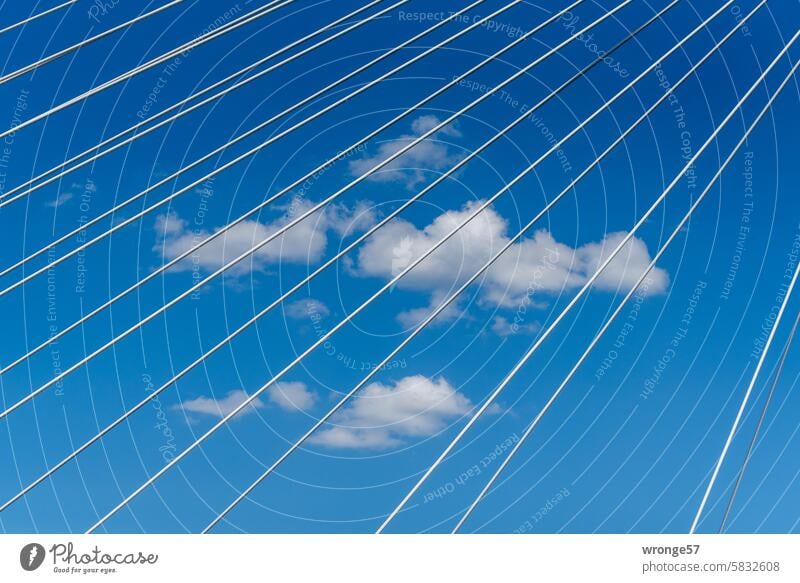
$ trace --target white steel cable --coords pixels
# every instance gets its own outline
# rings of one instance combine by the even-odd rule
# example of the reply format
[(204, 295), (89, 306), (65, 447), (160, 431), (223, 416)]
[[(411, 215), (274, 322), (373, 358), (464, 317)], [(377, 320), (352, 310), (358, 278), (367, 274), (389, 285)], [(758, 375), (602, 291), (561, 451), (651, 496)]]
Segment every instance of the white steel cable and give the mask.
[(77, 3), (80, 0), (69, 0), (67, 1), (31, 16), (23, 20), (7, 26), (1, 29), (0, 30), (0, 35), (25, 25), (40, 18)]
[(153, 10), (140, 15), (132, 19), (68, 47), (5, 75), (0, 76), (0, 85), (34, 70), (44, 65), (54, 61), (60, 58), (121, 30), (129, 27), (150, 17), (185, 1), (186, 0), (173, 0)]
[[(210, 152), (137, 194), (88, 221), (81, 226), (63, 235), (13, 264), (0, 271), (1, 278), (36, 257), (45, 253), (53, 247), (71, 239), (81, 232), (115, 213), (159, 187), (169, 182), (191, 169), (223, 152), (232, 145), (260, 131), (274, 122), (296, 110), (409, 45), (486, 0), (477, 0), (465, 8), (395, 47), (303, 99), (299, 101), (239, 136)], [(218, 94), (189, 108), (133, 137), (128, 139), (64, 172), (15, 197), (24, 196), (48, 183), (59, 179), (70, 172), (146, 134), (192, 110), (222, 95)], [(408, 0), (403, 0), (386, 8), (315, 44), (259, 73), (260, 75), (275, 69), (307, 52), (312, 50), (380, 17)], [(231, 91), (255, 78), (254, 76), (241, 83), (230, 87), (222, 93)], [(14, 200), (0, 202), (0, 208), (14, 201)], [(152, 207), (141, 212), (141, 216), (152, 211)], [(173, 193), (172, 198), (188, 191)], [(94, 241), (99, 241), (102, 237), (96, 237)], [(159, 206), (166, 203), (162, 201)]]
[[(517, 120), (505, 128), (421, 191), (363, 234), (301, 281), (296, 284), (265, 308), (207, 351), (161, 386), (98, 433), (3, 504), (0, 508), (0, 512), (20, 498), (104, 436), (146, 404), (166, 390), (186, 374), (240, 334), (246, 329), (297, 291), (307, 285), (311, 280), (351, 251), (362, 242), (441, 182), (483, 151), (517, 125), (519, 121), (526, 119), (569, 85), (584, 75), (596, 64), (602, 61), (604, 57), (599, 57), (535, 105)], [(672, 2), (617, 44), (606, 51), (605, 56), (612, 53), (629, 40), (633, 38), (642, 30), (657, 20), (666, 12), (677, 4), (678, 0)]]
[[(336, 157), (322, 164), (260, 204), (234, 221), (176, 257), (99, 307), (94, 309), (80, 320), (63, 329), (59, 333), (0, 370), (0, 376), (27, 359), (32, 354), (42, 349), (55, 340), (103, 310), (119, 299), (184, 259), (203, 245), (214, 239), (259, 210), (285, 194), (311, 176), (345, 154), (341, 153)], [(343, 152), (356, 148), (359, 144), (364, 143), (404, 117), (408, 115), (455, 84), (462, 79), (484, 65), (491, 61), (491, 57), (449, 83), (369, 134), (351, 146)], [(471, 28), (479, 26), (485, 21), (496, 16), (498, 12), (507, 9), (510, 5), (476, 22), (473, 26), (463, 30), (446, 40), (433, 47), (429, 51), (435, 50), (466, 32)], [(337, 196), (358, 183), (384, 165), (392, 161), (388, 160), (383, 164), (366, 173), (338, 192)], [(193, 188), (207, 180), (208, 176), (171, 195), (174, 197)], [(221, 171), (240, 160), (237, 159), (217, 169)], [(0, 414), (1, 420), (9, 411)], [(139, 216), (135, 216), (127, 221), (136, 220)], [(573, 6), (584, 0), (578, 0)], [(149, 212), (152, 208), (142, 212)], [(123, 225), (128, 223), (121, 223), (118, 227)], [(386, 77), (382, 76), (379, 80)]]
[[(56, 259), (49, 262), (47, 266), (37, 269), (0, 291), (0, 297), (84, 250), (167, 203), (199, 186), (209, 179), (232, 167), (293, 132), (368, 90), (379, 83), (477, 27), (489, 19), (523, 1), (515, 0), (503, 8), (473, 24), (375, 79), (277, 134), (205, 175), (112, 227)], [(205, 244), (227, 232), (232, 227), (269, 205), (273, 201), (285, 194), (331, 162), (341, 157), (346, 152), (364, 143), (456, 84), (454, 79), (435, 92), (369, 134), (354, 145), (340, 153), (235, 220), (197, 244), (182, 255), (181, 259)], [(271, 118), (227, 142), (145, 189), (124, 202), (88, 222), (92, 224), (171, 181), (186, 171), (225, 151), (230, 146), (252, 135), (284, 115), (282, 111)], [(460, 76), (459, 80), (492, 61), (487, 59)], [(499, 53), (507, 51), (526, 37), (520, 37), (504, 48)], [(179, 258), (175, 258), (169, 264), (161, 267), (161, 271), (165, 270)], [(401, 0), (387, 10), (410, 0)], [(572, 7), (586, 0), (577, 0)], [(18, 263), (2, 272), (8, 271)], [(372, 16), (380, 15), (383, 11)]]
[[(652, 106), (610, 146), (585, 169), (563, 190), (555, 197), (501, 249), (455, 292), (443, 302), (417, 326), (415, 330), (394, 349), (363, 379), (309, 430), (300, 438), (271, 466), (253, 483), (246, 489), (220, 514), (209, 524), (203, 532), (207, 532), (211, 529), (240, 502), (245, 498), (294, 451), (303, 443), (337, 411), (343, 406), (380, 370), (388, 363), (430, 323), (443, 311), (508, 249), (532, 227), (561, 199), (630, 133), (649, 116), (651, 112), (671, 94), (708, 58), (713, 54), (716, 50), (736, 29), (735, 27), (732, 32), (724, 38), (686, 74), (677, 82)], [(512, 186), (536, 165), (538, 161), (525, 171), (513, 179), (508, 188)], [(483, 205), (465, 220), (464, 225), (478, 215), (487, 205)], [(487, 202), (491, 203), (497, 197), (493, 197)], [(754, 9), (746, 18), (753, 14)], [(560, 143), (554, 147), (560, 147)]]
[[(325, 164), (319, 166), (296, 181), (254, 209), (242, 215), (238, 219), (182, 253), (104, 303), (82, 316), (80, 320), (76, 321), (64, 328), (47, 340), (30, 350), (25, 354), (0, 369), (0, 376), (22, 363), (34, 354), (40, 351), (104, 310), (123, 297), (132, 292), (178, 263), (190, 255), (203, 245), (214, 239), (276, 199), (286, 193), (332, 161), (328, 160)], [(360, 143), (365, 142), (420, 106), (421, 102), (409, 110), (393, 119), (362, 139)], [(196, 186), (208, 177), (204, 177), (181, 191), (174, 193), (173, 197), (183, 193)], [(129, 219), (129, 223), (140, 217), (136, 216)], [(358, 142), (349, 148), (352, 149), (358, 146)], [(457, 17), (462, 12), (456, 12), (453, 17)], [(469, 10), (476, 2), (463, 10)], [(144, 210), (141, 214), (148, 212), (153, 208)], [(425, 99), (433, 99), (432, 95)], [(165, 182), (161, 181), (156, 186)], [(93, 222), (89, 220), (88, 225)], [(83, 250), (79, 248), (76, 252)]]
[[(343, 406), (430, 323), (487, 270), (497, 259), (529, 230), (562, 198), (629, 134), (648, 117), (650, 113), (690, 76), (691, 72), (670, 88), (656, 103), (585, 169), (560, 193), (553, 199), (472, 276), (425, 318), (409, 336), (405, 339), (327, 413), (322, 417), (275, 462), (249, 486), (221, 513), (204, 529), (203, 533), (209, 532), (219, 522), (239, 503), (245, 498), (289, 456), (335, 413)], [(401, 277), (428, 256), (446, 240), (476, 217), (504, 192), (509, 189), (536, 166), (544, 158), (540, 158), (522, 173), (513, 179), (507, 186), (484, 203), (459, 226), (391, 281), (376, 296), (386, 289), (390, 289)], [(266, 389), (296, 364), (297, 361), (288, 366), (260, 389), (257, 393)], [(693, 71), (714, 52), (713, 48), (692, 70)], [(299, 357), (299, 361), (320, 344), (316, 344)], [(337, 330), (333, 329), (320, 340), (325, 341)], [(362, 306), (347, 318), (353, 317), (366, 306)], [(535, 111), (541, 103), (530, 110), (524, 119)], [(562, 140), (554, 146), (552, 152), (563, 144)], [(502, 133), (517, 123), (513, 122)], [(668, 10), (673, 5), (668, 5), (663, 11)], [(655, 18), (661, 17), (659, 12)], [(644, 28), (649, 22), (638, 29)], [(251, 398), (257, 398), (258, 394)]]
[(800, 273), (800, 261), (795, 269), (794, 273), (758, 361), (731, 428), (715, 466), (689, 531), (690, 535), (695, 533), (704, 509), (714, 485), (745, 410), (763, 364), (792, 293)]
[(758, 376), (771, 343), (786, 307), (800, 273), (800, 263), (798, 263), (784, 299), (764, 347), (749, 385), (746, 391), (728, 436), (715, 466), (714, 471), (708, 484), (689, 531), (690, 534), (695, 534), (696, 530), (709, 496), (736, 432)]
[[(325, 341), (334, 333), (352, 319), (387, 289), (391, 289), (394, 284), (473, 219), (499, 196), (519, 181), (531, 168), (530, 166), (528, 170), (519, 175), (473, 213), (457, 227), (451, 231), (405, 268), (382, 288), (310, 347), (253, 394), (248, 396), (244, 403), (224, 418), (194, 442), (171, 462), (178, 462), (220, 427), (260, 395), (289, 370)], [(349, 393), (308, 432), (295, 443), (264, 475), (267, 475), (304, 441), (308, 436), (356, 393), (358, 389), (381, 369), (376, 367)], [(170, 467), (166, 466), (156, 474), (90, 529), (92, 531), (167, 471)], [(622, 95), (621, 91), (566, 137), (552, 147), (550, 151), (532, 165), (532, 167), (561, 146), (564, 141), (582, 129), (589, 121)], [(665, 54), (670, 54), (703, 27), (702, 24), (675, 47)], [(384, 363), (409, 341), (408, 337), (384, 362)], [(423, 328), (419, 327), (414, 331), (413, 336)], [(718, 13), (727, 6), (723, 6)]]
[(230, 21), (215, 29), (203, 34), (188, 42), (101, 84), (46, 111), (32, 117), (7, 130), (0, 131), (0, 140), (31, 125), (122, 82), (127, 80), (178, 55), (194, 49), (216, 38), (258, 19), (295, 1), (296, 0), (273, 0), (273, 1), (247, 14)]
[[(146, 119), (110, 137), (21, 184), (0, 195), (0, 209), (12, 203), (110, 153), (125, 145), (133, 142), (209, 103), (220, 98), (313, 50), (310, 47), (258, 73), (246, 78), (202, 101), (193, 105), (115, 145), (68, 169), (60, 172), (57, 176), (44, 180), (48, 177), (76, 161), (128, 134), (134, 132), (171, 111), (175, 110), (226, 83), (243, 75), (264, 63), (316, 36), (341, 24), (347, 20), (385, 0), (373, 0), (373, 1), (264, 57), (236, 72), (189, 96)], [(324, 39), (315, 45), (315, 49), (342, 36), (341, 32)], [(28, 256), (24, 261), (28, 261), (43, 251)], [(0, 272), (0, 277), (8, 272), (10, 268)], [(425, 34), (436, 28), (426, 29)], [(51, 247), (58, 242), (50, 242)], [(23, 190), (22, 194), (13, 196)]]
[(740, 140), (734, 147), (701, 193), (675, 228), (615, 310), (594, 337), (586, 349), (553, 394), (526, 429), (523, 434), (468, 508), (451, 532), (456, 534), (471, 515), (524, 443), (583, 363), (616, 319), (674, 240), (688, 222), (698, 207), (736, 155), (749, 136), (770, 108), (777, 97), (794, 74), (799, 65), (795, 65), (789, 74), (769, 99), (766, 105), (748, 127)]
[(376, 533), (382, 533), (388, 525), (414, 495), (428, 478), (444, 460), (461, 439), (509, 383), (571, 309), (591, 287), (604, 270), (657, 208), (688, 170), (692, 168), (694, 163), (738, 111), (751, 94), (756, 90), (766, 76), (785, 54), (796, 40), (800, 32), (796, 32), (790, 41), (778, 54), (757, 80), (738, 101), (735, 107), (731, 110), (703, 144), (648, 210), (636, 223), (587, 281), (559, 315), (504, 378), (450, 443), (379, 527)]
[[(374, 173), (401, 156), (409, 150), (450, 123), (456, 118), (485, 99), (489, 97), (503, 86), (515, 78), (526, 72), (526, 70), (521, 70), (491, 91), (480, 97), (452, 116), (416, 138), (408, 144), (355, 179), (324, 200), (291, 221), (247, 251), (227, 263), (197, 283), (191, 288), (185, 291), (135, 325), (124, 332), (96, 351), (81, 363), (77, 364), (63, 372), (67, 374), (75, 370), (92, 358), (162, 313), (228, 269), (284, 233), (297, 224), (310, 216)], [(309, 176), (328, 165), (325, 163), (304, 177), (264, 201), (222, 229), (215, 232), (194, 247), (185, 251), (120, 294), (104, 305), (108, 305), (123, 295), (135, 289), (145, 282), (187, 257), (197, 249), (211, 240), (224, 233), (232, 227), (294, 188)], [(390, 125), (399, 118), (404, 117), (417, 109), (423, 104), (457, 83), (470, 74), (475, 68), (479, 68), (492, 60), (496, 56), (492, 56), (475, 66), (469, 71), (454, 79), (444, 86), (395, 118), (387, 123)], [(0, 414), (0, 420), (14, 409), (59, 380), (52, 379), (24, 399)], [(243, 159), (252, 153), (252, 150), (218, 168), (215, 172), (220, 172)], [(25, 355), (0, 370), (0, 375), (26, 359)], [(121, 227), (139, 218), (139, 214), (134, 216), (119, 224), (115, 228)], [(184, 191), (196, 187), (208, 177), (197, 181), (182, 189)], [(86, 247), (82, 245), (66, 255), (74, 254)], [(560, 13), (550, 17), (546, 22), (560, 18)], [(388, 125), (383, 126), (364, 139), (368, 139)], [(0, 296), (11, 289), (7, 287), (4, 291), (0, 292)], [(91, 314), (97, 313), (102, 308), (97, 308)], [(573, 5), (580, 3), (585, 0), (578, 0)], [(625, 5), (632, 0), (627, 0), (620, 7)], [(474, 25), (480, 25), (483, 21), (478, 21)], [(492, 18), (493, 14), (484, 18), (487, 19)], [(58, 259), (48, 264), (52, 266)], [(53, 341), (53, 336), (45, 345)], [(152, 207), (141, 212), (148, 212)], [(316, 113), (321, 115), (325, 110)], [(340, 153), (337, 158), (341, 157), (344, 153)], [(84, 245), (92, 244), (93, 240)], [(20, 282), (11, 286), (16, 287)], [(509, 48), (505, 47), (501, 52)], [(178, 191), (174, 196), (182, 192)], [(279, 133), (275, 138), (280, 137)], [(163, 203), (159, 202), (155, 206)]]
[(800, 309), (795, 319), (780, 358), (777, 369), (766, 398), (760, 415), (744, 457), (719, 527), (718, 533), (723, 535), (727, 521), (732, 509), (748, 466), (758, 442), (758, 438), (779, 381), (781, 377), (787, 357), (790, 352), (800, 321)]
[[(460, 227), (450, 233), (422, 256), (413, 262), (369, 299), (333, 328), (321, 339), (296, 359), (271, 380), (252, 395), (248, 397), (247, 402), (251, 402), (255, 398), (298, 362), (363, 310), (373, 301), (393, 285), (396, 281), (457, 232)], [(225, 416), (216, 425), (177, 456), (168, 464), (119, 504), (87, 532), (91, 532), (97, 528), (107, 519), (124, 506), (172, 466), (189, 453), (204, 440), (231, 418), (231, 416)], [(629, 2), (624, 2), (604, 15), (589, 27), (594, 26), (602, 20), (611, 16), (618, 10), (626, 6)], [(443, 122), (442, 128), (453, 120), (449, 119)], [(465, 225), (472, 219), (468, 219), (461, 226)], [(575, 34), (575, 38), (586, 31)], [(499, 90), (502, 84), (494, 88)], [(438, 131), (438, 127), (431, 131)], [(461, 111), (455, 115), (460, 115)]]
[[(369, 67), (365, 65), (299, 101), (242, 134), (209, 152), (133, 196), (107, 210), (78, 227), (52, 241), (13, 264), (0, 270), (0, 278), (19, 268), (32, 259), (45, 253), (105, 219), (155, 190), (221, 153), (231, 146), (260, 131)], [(0, 208), (7, 205), (47, 184), (58, 180), (69, 173), (153, 131), (186, 113), (209, 102), (220, 95), (210, 98), (124, 141), (101, 153), (82, 162), (67, 172), (63, 172), (8, 200), (0, 201)], [(333, 35), (273, 65), (261, 73), (270, 72), (299, 57), (379, 18), (410, 0), (401, 0), (345, 28)], [(167, 202), (166, 199), (138, 214), (137, 218), (141, 217)], [(91, 240), (94, 244), (115, 231), (111, 230)], [(74, 252), (53, 261), (51, 267), (74, 255)], [(368, 66), (389, 56), (394, 50), (382, 55)], [(374, 4), (384, 0), (375, 0), (370, 4), (357, 10), (359, 12)], [(169, 200), (189, 191), (185, 189), (181, 192), (174, 193)], [(424, 32), (426, 34), (444, 23), (443, 21)], [(35, 271), (28, 275), (29, 279), (41, 274)], [(11, 288), (0, 291), (0, 296), (5, 295)], [(224, 93), (236, 89), (236, 85), (227, 89)], [(477, 0), (470, 7), (485, 1)], [(350, 17), (352, 13), (341, 19)], [(297, 124), (298, 129), (303, 124)]]

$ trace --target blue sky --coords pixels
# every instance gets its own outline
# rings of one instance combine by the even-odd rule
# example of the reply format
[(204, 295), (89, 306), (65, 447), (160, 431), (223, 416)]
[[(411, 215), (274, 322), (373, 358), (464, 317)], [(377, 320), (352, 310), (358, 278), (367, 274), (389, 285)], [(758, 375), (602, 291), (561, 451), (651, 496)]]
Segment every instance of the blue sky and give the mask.
[[(660, 262), (647, 287), (623, 312), (464, 528), (482, 532), (687, 532), (756, 362), (757, 350), (800, 232), (798, 188), (798, 86), (792, 81)], [(535, 229), (378, 374), (364, 392), (233, 511), (217, 532), (372, 532), (585, 281), (602, 256), (653, 202), (798, 28), (800, 11), (794, 2), (771, 1), (663, 105), (542, 219)], [(5, 532), (82, 532), (371, 295), (473, 208), (488, 198), (566, 134), (711, 13), (706, 3), (683, 1), (553, 100), (362, 245), (79, 457), (0, 516)], [(427, 140), (389, 168), (345, 193), (334, 206), (314, 216), (9, 416), (0, 421), (0, 499), (6, 500), (500, 130), (594, 58), (591, 47), (609, 48), (667, 4), (636, 2), (596, 28), (590, 42), (571, 44)], [(502, 197), (467, 230), (384, 295), (247, 409), (105, 524), (110, 532), (197, 532), (395, 347), (419, 321), (565, 186), (674, 82), (757, 3), (736, 2), (686, 45)], [(525, 2), (259, 152), (242, 163), (0, 298), (3, 312), (2, 364), (10, 362), (510, 42), (561, 8)], [(10, 265), (436, 22), (437, 14), (462, 7), (454, 3), (411, 1), (389, 14), (0, 210), (3, 266)], [(391, 526), (390, 532), (448, 532), (700, 192), (799, 55), (794, 47), (696, 164), (694, 182), (684, 179), (639, 233), (634, 245), (555, 332)], [(572, 14), (541, 31), (219, 240), (2, 377), (3, 403), (12, 404), (286, 222), (288, 215), (316, 203), (566, 38), (570, 21), (584, 27), (616, 4), (588, 0)], [(2, 192), (356, 8), (356, 1), (297, 2), (6, 138)], [(252, 4), (190, 1), (0, 86), (0, 127), (9, 127), (199, 35), (210, 25), (254, 10)], [(791, 532), (800, 516), (795, 410), (800, 359), (790, 355), (730, 521), (731, 532)], [(141, 5), (123, 1), (103, 9), (87, 0), (0, 38), (6, 73), (138, 15)], [(148, 206), (468, 25), (457, 21), (439, 30), (145, 198)], [(699, 529), (715, 532), (790, 325), (784, 321)], [(111, 226), (106, 220), (2, 279), (3, 288)], [(31, 8), (5, 1), (0, 7), (3, 24), (23, 19)], [(505, 5), (489, 0), (469, 13), (469, 22)], [(140, 200), (115, 216), (115, 224), (145, 207)], [(554, 248), (558, 258), (552, 267), (544, 259)]]

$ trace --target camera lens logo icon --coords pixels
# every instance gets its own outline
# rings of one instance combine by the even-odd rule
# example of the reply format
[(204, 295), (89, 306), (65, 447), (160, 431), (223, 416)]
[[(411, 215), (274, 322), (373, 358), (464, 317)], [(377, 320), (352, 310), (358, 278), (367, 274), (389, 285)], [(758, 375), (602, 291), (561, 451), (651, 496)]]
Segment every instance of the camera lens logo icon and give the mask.
[(29, 543), (23, 547), (20, 553), (20, 563), (23, 569), (27, 571), (33, 571), (41, 566), (45, 558), (46, 553), (44, 547), (37, 543)]

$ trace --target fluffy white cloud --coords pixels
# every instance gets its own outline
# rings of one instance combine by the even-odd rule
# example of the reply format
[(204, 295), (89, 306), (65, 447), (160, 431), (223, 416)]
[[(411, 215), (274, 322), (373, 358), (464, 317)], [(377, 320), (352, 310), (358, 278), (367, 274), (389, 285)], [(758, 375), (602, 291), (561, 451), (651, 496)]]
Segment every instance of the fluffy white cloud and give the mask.
[[(328, 234), (331, 230), (341, 236), (362, 231), (374, 224), (376, 217), (370, 203), (362, 202), (351, 208), (338, 204), (329, 205), (301, 221), (231, 269), (233, 273), (243, 273), (253, 267), (260, 269), (269, 264), (284, 262), (305, 264), (318, 262), (322, 257), (328, 243)], [(207, 270), (213, 270), (246, 252), (313, 207), (313, 203), (303, 199), (297, 199), (288, 207), (282, 207), (283, 214), (273, 221), (265, 223), (255, 220), (243, 221), (194, 252), (176, 266), (175, 270), (189, 270), (195, 265)], [(164, 256), (164, 260), (171, 260), (198, 244), (210, 235), (209, 231), (192, 224), (174, 213), (156, 217), (157, 242), (153, 249)]]
[[(304, 382), (277, 382), (266, 391), (268, 402), (286, 411), (293, 412), (310, 410), (317, 402), (318, 396), (308, 388)], [(172, 410), (181, 410), (191, 414), (221, 418), (231, 413), (247, 399), (249, 394), (242, 390), (232, 390), (224, 398), (215, 398), (202, 396), (173, 405)], [(256, 398), (235, 417), (238, 418), (264, 408), (266, 404), (262, 399)]]
[(444, 378), (432, 379), (419, 375), (405, 377), (389, 385), (375, 382), (365, 387), (348, 406), (337, 414), (332, 421), (335, 426), (317, 433), (312, 439), (315, 443), (328, 447), (350, 449), (385, 449), (403, 444), (407, 439), (433, 435), (444, 428), (448, 420), (462, 416), (473, 408), (473, 403), (466, 397), (460, 394)]
[[(480, 279), (483, 300), (493, 305), (513, 308), (524, 302), (530, 305), (564, 289), (569, 290), (583, 285), (599, 265), (622, 240), (625, 233), (610, 233), (601, 241), (574, 248), (558, 241), (547, 230), (539, 230), (529, 238), (524, 238), (510, 247)], [(402, 288), (432, 293), (437, 296), (464, 282), (509, 241), (508, 222), (491, 207), (481, 213), (446, 243), (403, 277), (397, 285)], [(404, 220), (396, 220), (377, 232), (361, 247), (353, 271), (360, 275), (390, 279), (400, 272), (474, 212), (481, 201), (467, 203), (462, 209), (444, 212), (422, 229)], [(601, 289), (627, 291), (643, 273), (651, 258), (644, 242), (633, 236), (598, 279), (594, 286)], [(647, 294), (664, 293), (669, 280), (668, 273), (657, 267), (647, 277)]]
[[(442, 302), (447, 299), (446, 294), (435, 291), (431, 297), (428, 305), (420, 308), (414, 308), (397, 313), (396, 320), (407, 329), (413, 328), (420, 324), (437, 309)], [(459, 300), (456, 299), (437, 315), (430, 325), (439, 325), (453, 321), (465, 316), (464, 310), (459, 306)]]
[[(221, 418), (229, 414), (245, 401), (249, 395), (244, 390), (235, 390), (228, 393), (224, 398), (218, 399), (203, 396), (174, 405), (172, 408), (176, 410), (181, 410), (190, 413)], [(265, 406), (263, 402), (256, 398), (236, 416), (238, 418), (249, 413), (253, 413), (257, 409), (261, 409)]]
[(522, 322), (515, 322), (509, 321), (506, 317), (498, 315), (494, 319), (491, 326), (492, 332), (502, 337), (506, 337), (517, 334), (534, 334), (541, 329), (541, 324), (537, 322), (526, 323)]
[(300, 320), (307, 319), (312, 316), (318, 316), (322, 318), (326, 317), (330, 314), (330, 310), (324, 303), (319, 300), (311, 298), (306, 298), (287, 304), (284, 310), (287, 316), (293, 319)]
[[(443, 141), (442, 137), (456, 138), (462, 134), (451, 124), (439, 130), (370, 176), (370, 180), (381, 182), (400, 182), (410, 189), (425, 181), (427, 173), (447, 169), (459, 161), (461, 156)], [(442, 121), (434, 115), (423, 115), (412, 121), (412, 134), (401, 135), (398, 139), (382, 143), (375, 155), (349, 161), (349, 170), (354, 175), (361, 175), (399, 151), (415, 139), (438, 125)]]
[(269, 402), (284, 410), (291, 412), (308, 411), (317, 403), (317, 394), (308, 389), (306, 383), (298, 382), (278, 382), (267, 390), (268, 398)]
[[(625, 246), (617, 257), (604, 269), (595, 286), (602, 289), (614, 291), (620, 288), (626, 291), (630, 290), (645, 270), (652, 259), (645, 243), (640, 239), (633, 237)], [(616, 247), (621, 244), (627, 233), (623, 232), (615, 232), (607, 235), (601, 243), (588, 243), (577, 250), (578, 259), (587, 275), (591, 275), (611, 254)], [(658, 268), (654, 268), (647, 278), (648, 287), (646, 291), (649, 295), (663, 293), (666, 289), (669, 282), (669, 276), (665, 270)]]

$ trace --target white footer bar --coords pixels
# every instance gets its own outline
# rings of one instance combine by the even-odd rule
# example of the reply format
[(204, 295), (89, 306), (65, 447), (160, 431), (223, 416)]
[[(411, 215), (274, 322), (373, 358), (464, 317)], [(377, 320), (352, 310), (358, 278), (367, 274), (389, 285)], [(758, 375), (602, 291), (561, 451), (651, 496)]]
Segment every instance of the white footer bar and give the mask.
[(667, 581), (748, 581), (800, 581), (800, 537), (791, 535), (464, 535), (452, 536), (414, 535), (112, 535), (0, 535), (0, 581), (110, 581), (121, 582), (186, 581), (185, 577), (198, 577), (207, 582), (212, 577), (235, 577), (220, 582), (259, 581), (391, 582), (466, 581)]

